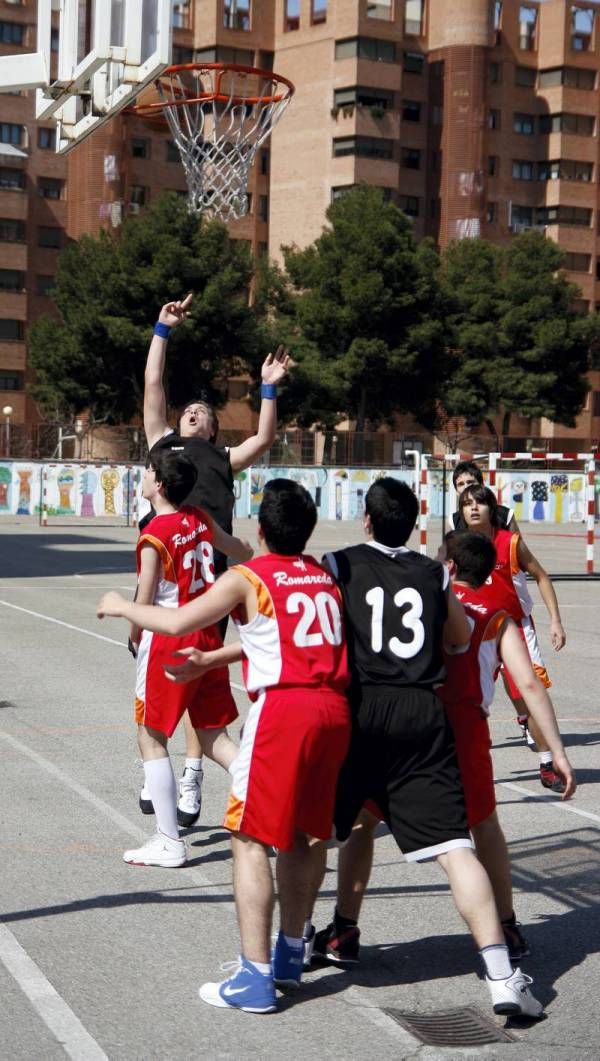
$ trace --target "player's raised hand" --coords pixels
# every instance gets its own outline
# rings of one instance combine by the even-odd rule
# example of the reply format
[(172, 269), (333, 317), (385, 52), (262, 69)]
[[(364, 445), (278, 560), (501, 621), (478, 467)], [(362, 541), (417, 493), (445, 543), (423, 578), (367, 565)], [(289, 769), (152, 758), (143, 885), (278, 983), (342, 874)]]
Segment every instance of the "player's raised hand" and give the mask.
[(159, 314), (159, 322), (170, 327), (174, 327), (190, 316), (188, 308), (193, 298), (193, 293), (189, 292), (183, 300), (171, 301), (163, 305)]
[(261, 371), (261, 378), (263, 383), (276, 384), (282, 379), (293, 366), (293, 362), (287, 350), (283, 345), (279, 345), (275, 353), (269, 353), (262, 366)]
[(123, 607), (128, 603), (120, 594), (115, 591), (108, 591), (101, 599), (97, 607), (97, 614), (98, 618), (111, 617), (121, 617), (123, 614)]
[(180, 684), (189, 682), (202, 676), (205, 672), (207, 668), (205, 661), (208, 654), (200, 650), (189, 647), (177, 651), (173, 653), (174, 657), (181, 657), (181, 663), (171, 663), (164, 666), (165, 673), (168, 679), (176, 683)]

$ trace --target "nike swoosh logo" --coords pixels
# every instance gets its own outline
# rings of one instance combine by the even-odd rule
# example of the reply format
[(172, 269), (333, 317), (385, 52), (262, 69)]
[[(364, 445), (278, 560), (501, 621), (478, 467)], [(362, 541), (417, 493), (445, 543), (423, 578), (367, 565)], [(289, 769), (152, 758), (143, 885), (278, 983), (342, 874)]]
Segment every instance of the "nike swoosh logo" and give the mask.
[(242, 987), (237, 989), (230, 987), (224, 987), (222, 990), (222, 994), (224, 997), (228, 997), (242, 993), (248, 989)]

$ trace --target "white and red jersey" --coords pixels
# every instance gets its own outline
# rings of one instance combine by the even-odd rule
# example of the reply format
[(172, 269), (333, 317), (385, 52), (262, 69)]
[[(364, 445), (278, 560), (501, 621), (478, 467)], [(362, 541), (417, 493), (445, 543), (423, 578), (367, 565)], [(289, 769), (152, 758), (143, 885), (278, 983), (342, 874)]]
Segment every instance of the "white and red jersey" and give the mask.
[(520, 567), (518, 557), (518, 547), (521, 536), (517, 533), (499, 529), (495, 533), (493, 541), (496, 549), (496, 564), (493, 573), (477, 591), (478, 599), (493, 609), (504, 608), (517, 623), (532, 613), (533, 603), (526, 584), (526, 574)]
[(343, 693), (350, 682), (343, 626), (341, 595), (331, 575), (313, 558), (307, 555), (289, 556), (269, 553), (233, 568), (251, 582), (256, 594), (257, 614), (245, 624), (238, 613), (232, 613), (243, 649), (243, 672), (247, 692), (252, 694), (269, 687), (301, 687), (310, 686)]
[(463, 604), (471, 629), (471, 637), (468, 647), (444, 653), (447, 676), (442, 686), (436, 691), (445, 705), (473, 704), (479, 707), (487, 714), (493, 698), (496, 674), (501, 663), (497, 648), (498, 634), (508, 616), (508, 612), (487, 602), (479, 589), (474, 589), (464, 583), (459, 583), (452, 586), (457, 599)]
[(213, 538), (213, 519), (201, 509), (184, 506), (176, 512), (155, 516), (146, 526), (137, 543), (136, 552), (137, 566), (139, 575), (142, 547), (149, 544), (155, 548), (161, 558), (161, 576), (158, 583), (153, 604), (165, 607), (179, 607), (204, 593), (215, 581)]

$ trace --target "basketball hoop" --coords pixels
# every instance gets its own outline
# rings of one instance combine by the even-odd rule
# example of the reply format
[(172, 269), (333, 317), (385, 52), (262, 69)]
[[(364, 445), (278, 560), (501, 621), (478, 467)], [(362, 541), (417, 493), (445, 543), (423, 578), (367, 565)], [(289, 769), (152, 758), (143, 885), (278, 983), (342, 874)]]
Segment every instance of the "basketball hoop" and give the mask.
[(166, 69), (153, 84), (154, 99), (149, 99), (146, 91), (140, 100), (126, 109), (144, 120), (167, 124), (179, 150), (188, 186), (189, 211), (209, 214), (227, 221), (243, 217), (248, 211), (247, 189), (250, 168), (259, 149), (283, 114), (294, 92), (294, 85), (286, 78), (261, 69), (233, 64), (211, 63), (174, 65)]

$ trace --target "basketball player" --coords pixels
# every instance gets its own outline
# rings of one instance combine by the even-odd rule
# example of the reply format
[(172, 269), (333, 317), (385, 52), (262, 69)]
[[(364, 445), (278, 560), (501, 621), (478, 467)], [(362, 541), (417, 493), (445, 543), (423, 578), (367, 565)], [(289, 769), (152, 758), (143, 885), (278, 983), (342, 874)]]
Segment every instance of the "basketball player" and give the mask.
[[(453, 470), (452, 476), (453, 484), (458, 498), (467, 486), (478, 485), (484, 486), (483, 475), (481, 470), (475, 461), (462, 461), (457, 463)], [(503, 505), (497, 504), (497, 514), (500, 527), (509, 529), (514, 532), (518, 532), (518, 527), (515, 519), (513, 510)], [(453, 529), (460, 530), (467, 530), (466, 524), (459, 511), (455, 511), (451, 517)]]
[[(235, 474), (253, 464), (275, 441), (277, 422), (277, 385), (285, 376), (290, 366), (290, 358), (281, 345), (275, 354), (268, 355), (261, 369), (261, 403), (257, 433), (235, 447), (227, 448), (217, 447), (218, 420), (214, 409), (202, 399), (196, 398), (187, 403), (181, 414), (177, 432), (168, 425), (166, 397), (163, 380), (167, 345), (170, 331), (188, 317), (192, 296), (191, 292), (183, 300), (167, 302), (161, 309), (149, 350), (145, 372), (144, 395), (144, 428), (149, 449), (153, 455), (163, 449), (183, 452), (192, 462), (197, 471), (196, 482), (187, 502), (208, 512), (223, 529), (231, 534), (234, 503), (233, 484)], [(201, 805), (202, 748), (187, 715), (184, 719), (186, 730), (186, 757), (183, 775), (179, 784), (178, 820), (181, 825), (192, 825), (198, 820)], [(218, 549), (215, 553), (215, 568), (217, 575), (226, 570), (226, 559)], [(140, 806), (144, 813), (152, 813), (152, 803), (143, 789), (140, 798)], [(227, 623), (222, 626), (223, 637)]]
[(483, 960), (494, 1012), (538, 1018), (543, 1009), (528, 989), (531, 980), (518, 969), (513, 972), (488, 875), (474, 854), (465, 813), (464, 799), (452, 732), (443, 707), (434, 690), (444, 678), (442, 643), (467, 648), (471, 631), (463, 609), (449, 589), (448, 571), (440, 564), (405, 547), (418, 515), (418, 500), (407, 485), (387, 476), (374, 483), (367, 492), (365, 508), (367, 543), (327, 555), (326, 561), (342, 592), (352, 671), (350, 699), (353, 715), (351, 747), (338, 781), (335, 816), (338, 839), (349, 838), (358, 813), (368, 799), (374, 800), (408, 862), (436, 859), (447, 875), (455, 903), (473, 935)]
[[(203, 598), (177, 609), (158, 609), (127, 602), (118, 593), (107, 593), (99, 604), (98, 615), (124, 616), (146, 629), (181, 635), (211, 624), (231, 612), (237, 627), (244, 654), (244, 681), (252, 701), (238, 755), (229, 769), (233, 779), (224, 825), (231, 830), (234, 865), (234, 890), (242, 944), (239, 969), (222, 983), (205, 984), (199, 989), (202, 1000), (212, 1005), (258, 1013), (272, 1012), (276, 1007), (274, 983), (295, 986), (300, 980), (303, 957), (302, 930), (315, 872), (309, 837), (327, 839), (331, 833), (337, 775), (348, 746), (350, 722), (345, 690), (349, 679), (341, 613), (341, 596), (330, 574), (303, 550), (318, 518), (314, 502), (302, 485), (279, 478), (266, 485), (258, 519), (261, 556), (227, 571)], [(277, 878), (282, 923), (271, 962), (271, 928), (274, 892), (268, 852), (271, 846), (277, 847)]]
[[(174, 685), (165, 678), (164, 665), (179, 648), (196, 647), (208, 650), (223, 646), (218, 627), (214, 626), (177, 639), (153, 634), (138, 626), (131, 627), (130, 638), (137, 648), (136, 663), (137, 668), (135, 718), (138, 725), (138, 742), (144, 765), (145, 781), (156, 814), (157, 832), (139, 848), (126, 851), (123, 857), (129, 864), (168, 867), (180, 867), (187, 860), (185, 844), (179, 837), (177, 818), (177, 790), (167, 744), (184, 711), (188, 710), (192, 724), (202, 734), (208, 753), (227, 770), (238, 749), (228, 737), (225, 729), (238, 715), (230, 688), (226, 665), (185, 687)], [(196, 472), (190, 461), (180, 453), (165, 451), (155, 454), (147, 466), (142, 485), (143, 496), (151, 503), (156, 514), (141, 534), (137, 544), (138, 587), (137, 600), (142, 604), (157, 604), (161, 611), (174, 609), (201, 596), (215, 580), (214, 547), (218, 547), (237, 560), (249, 558), (253, 552), (247, 544), (221, 530), (207, 513), (182, 503), (193, 488)]]
[[(530, 551), (520, 535), (500, 527), (495, 494), (483, 486), (472, 486), (465, 489), (459, 498), (459, 510), (468, 528), (482, 533), (493, 540), (496, 549), (497, 561), (490, 585), (481, 589), (481, 593), (488, 592), (495, 606), (501, 604), (516, 621), (527, 646), (535, 672), (544, 686), (548, 689), (552, 684), (543, 662), (531, 613), (533, 605), (526, 583), (526, 574), (530, 575), (536, 582), (550, 618), (550, 635), (553, 648), (559, 652), (567, 641), (562, 624), (556, 594), (549, 576)], [(533, 719), (528, 721), (540, 757), (540, 779), (542, 786), (558, 794), (564, 791), (563, 782), (553, 767), (552, 753)], [(513, 679), (508, 668), (503, 667), (502, 672), (507, 692), (519, 717), (527, 717), (527, 709), (517, 684)], [(498, 596), (502, 588), (503, 597)]]

